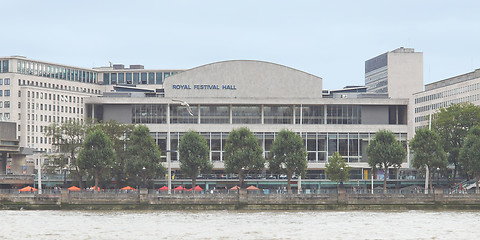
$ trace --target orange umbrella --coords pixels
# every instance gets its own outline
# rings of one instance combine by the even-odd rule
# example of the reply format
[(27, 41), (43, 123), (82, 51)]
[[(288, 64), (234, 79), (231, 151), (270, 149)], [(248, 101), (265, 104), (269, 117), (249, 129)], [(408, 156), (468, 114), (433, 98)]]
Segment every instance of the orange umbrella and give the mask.
[(247, 187), (247, 190), (258, 190), (260, 189), (256, 187), (252, 185), (252, 186)]
[(123, 190), (134, 190), (136, 189), (129, 186), (127, 186), (120, 189)]
[(196, 186), (194, 189), (194, 191), (203, 191), (203, 190), (200, 186)]
[(167, 191), (168, 189), (168, 187), (166, 186), (164, 186), (160, 188), (159, 187), (158, 191)]
[(37, 189), (30, 186), (26, 186), (28, 187), (25, 187), (19, 190), (21, 192), (26, 192), (37, 191)]
[(185, 189), (181, 186), (176, 187), (174, 190), (179, 191), (183, 190)]
[(68, 190), (71, 191), (81, 191), (81, 189), (75, 186), (71, 186), (73, 187), (69, 187)]
[(237, 190), (241, 188), (239, 186), (235, 186), (229, 189), (232, 190)]

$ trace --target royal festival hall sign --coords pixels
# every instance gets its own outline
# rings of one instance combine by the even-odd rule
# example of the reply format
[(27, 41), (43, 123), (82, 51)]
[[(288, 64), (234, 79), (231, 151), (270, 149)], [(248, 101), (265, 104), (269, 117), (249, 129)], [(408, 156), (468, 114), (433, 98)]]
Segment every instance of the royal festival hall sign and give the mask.
[(236, 87), (236, 85), (227, 85), (229, 84), (223, 85), (201, 84), (196, 84), (192, 85), (188, 84), (174, 84), (173, 86), (172, 84), (172, 89), (179, 90), (192, 90), (190, 89), (197, 90), (237, 90)]

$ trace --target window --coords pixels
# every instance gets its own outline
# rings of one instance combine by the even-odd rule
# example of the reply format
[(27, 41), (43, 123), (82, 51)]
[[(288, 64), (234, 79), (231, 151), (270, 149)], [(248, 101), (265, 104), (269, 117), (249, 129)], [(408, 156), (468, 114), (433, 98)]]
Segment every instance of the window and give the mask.
[(10, 101), (5, 101), (4, 104), (4, 108), (10, 108)]
[(10, 79), (9, 78), (5, 78), (4, 81), (4, 85), (10, 85)]
[(0, 85), (3, 85), (3, 79), (0, 79)]
[(4, 119), (10, 119), (10, 113), (4, 113)]
[(6, 97), (9, 96), (10, 96), (10, 90), (6, 90), (5, 89), (4, 94)]
[(3, 92), (4, 91), (0, 90), (0, 97), (3, 96)]

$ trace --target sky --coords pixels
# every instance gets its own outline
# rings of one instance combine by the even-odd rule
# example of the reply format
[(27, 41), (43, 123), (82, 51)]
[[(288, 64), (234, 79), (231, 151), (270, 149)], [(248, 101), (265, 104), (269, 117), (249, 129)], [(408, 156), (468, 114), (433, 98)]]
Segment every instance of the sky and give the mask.
[(150, 69), (187, 69), (214, 62), (229, 60), (260, 60), (288, 66), (323, 78), (323, 89), (338, 89), (348, 85), (364, 85), (364, 61), (399, 47), (413, 48), (418, 52), (423, 52), (424, 62), (424, 84), (429, 83), (480, 69), (480, 1), (475, 0), (457, 1), (430, 0), (316, 1), (251, 0), (233, 1), (220, 0), (130, 1), (89, 0), (75, 1), (32, 0), (14, 1), (1, 0), (0, 15), (3, 20), (0, 29), (0, 56), (20, 55), (32, 59), (89, 68), (109, 65), (110, 62), (128, 65), (141, 64)]

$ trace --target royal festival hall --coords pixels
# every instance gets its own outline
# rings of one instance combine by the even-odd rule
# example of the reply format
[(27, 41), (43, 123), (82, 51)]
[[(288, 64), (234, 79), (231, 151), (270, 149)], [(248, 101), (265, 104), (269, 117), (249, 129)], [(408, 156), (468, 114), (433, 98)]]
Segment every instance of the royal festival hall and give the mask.
[[(324, 169), (328, 158), (336, 152), (340, 153), (351, 168), (350, 179), (358, 180), (357, 183), (369, 181), (371, 175), (366, 148), (378, 130), (382, 129), (391, 130), (406, 147), (408, 128), (408, 109), (409, 99), (391, 98), (386, 94), (366, 93), (366, 87), (352, 86), (337, 90), (322, 90), (322, 78), (299, 70), (269, 62), (242, 60), (213, 63), (182, 71), (168, 77), (160, 85), (122, 84), (109, 82), (114, 76), (117, 80), (117, 70), (110, 70), (99, 75), (99, 84), (110, 86), (100, 95), (85, 98), (85, 118), (92, 118), (101, 121), (114, 120), (121, 123), (144, 124), (149, 128), (166, 161), (171, 163), (173, 186), (189, 184), (190, 180), (184, 178), (179, 170), (178, 151), (179, 140), (186, 131), (195, 130), (207, 139), (210, 150), (210, 159), (214, 165), (214, 172), (199, 177), (197, 184), (203, 185), (208, 189), (230, 185), (238, 179), (224, 171), (224, 149), (227, 137), (231, 130), (243, 127), (249, 128), (255, 135), (264, 151), (264, 156), (268, 158), (272, 143), (280, 130), (288, 129), (298, 133), (303, 137), (308, 156), (308, 173), (302, 180), (302, 188), (320, 188), (322, 184), (331, 184), (326, 178)], [(284, 176), (270, 173), (267, 167), (262, 172), (250, 173), (246, 178), (247, 183), (259, 186), (278, 185)], [(389, 178), (398, 178), (396, 171), (391, 171)], [(165, 179), (157, 179), (157, 185), (165, 185)], [(403, 168), (409, 168), (406, 158)], [(383, 179), (383, 172), (377, 176)]]

